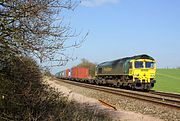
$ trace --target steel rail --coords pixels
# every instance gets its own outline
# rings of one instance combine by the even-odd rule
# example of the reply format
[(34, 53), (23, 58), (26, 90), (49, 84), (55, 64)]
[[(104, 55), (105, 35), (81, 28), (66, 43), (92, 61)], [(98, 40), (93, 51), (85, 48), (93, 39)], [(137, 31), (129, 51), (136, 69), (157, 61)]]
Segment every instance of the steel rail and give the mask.
[(108, 87), (101, 86), (89, 84), (83, 83), (73, 81), (58, 79), (66, 83), (72, 84), (74, 85), (83, 87), (92, 89), (105, 92), (117, 95), (125, 96), (128, 97), (141, 100), (150, 102), (163, 105), (168, 106), (175, 108), (176, 108), (180, 109), (180, 98), (176, 98), (175, 100), (175, 98), (167, 97), (167, 94), (166, 96), (158, 95), (155, 93), (156, 94), (151, 93), (141, 92), (134, 91), (121, 89)]
[(175, 93), (165, 92), (160, 91), (150, 90), (150, 92), (149, 93), (157, 95), (164, 96), (171, 98), (175, 98), (180, 99), (180, 94), (179, 93)]

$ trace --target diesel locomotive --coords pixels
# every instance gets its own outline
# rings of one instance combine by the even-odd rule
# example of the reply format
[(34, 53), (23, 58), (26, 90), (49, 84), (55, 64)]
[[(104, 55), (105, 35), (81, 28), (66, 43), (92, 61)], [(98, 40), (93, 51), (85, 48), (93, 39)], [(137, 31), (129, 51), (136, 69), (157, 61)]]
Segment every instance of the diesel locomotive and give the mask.
[(153, 88), (156, 81), (155, 79), (156, 69), (156, 64), (155, 60), (151, 57), (147, 55), (143, 54), (145, 55), (141, 55), (130, 57), (128, 57), (112, 61), (105, 62), (98, 65), (97, 65), (96, 69), (96, 73), (97, 83), (104, 84), (109, 84), (114, 85), (120, 87), (129, 87), (133, 89), (149, 90), (149, 89)]
[(112, 61), (109, 61), (101, 63), (96, 66), (95, 73), (95, 77), (90, 77), (87, 68), (77, 67), (73, 67), (75, 68), (65, 70), (58, 73), (56, 75), (58, 78), (67, 79), (74, 81), (78, 81), (87, 83), (91, 83), (101, 85), (110, 85), (116, 87), (122, 87), (141, 90), (149, 90), (154, 87), (154, 85), (156, 82), (155, 78), (156, 70), (156, 63), (154, 59), (151, 56), (143, 54), (143, 55), (134, 56), (132, 57), (128, 57)]

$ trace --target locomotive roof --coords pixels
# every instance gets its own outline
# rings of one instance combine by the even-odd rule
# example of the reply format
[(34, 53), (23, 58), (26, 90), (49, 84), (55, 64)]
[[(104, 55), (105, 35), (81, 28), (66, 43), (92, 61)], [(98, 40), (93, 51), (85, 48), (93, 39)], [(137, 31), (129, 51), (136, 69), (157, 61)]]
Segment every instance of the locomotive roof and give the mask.
[(121, 58), (113, 61), (108, 61), (98, 64), (99, 66), (103, 66), (108, 65), (112, 63), (118, 63), (120, 61), (124, 61), (133, 59), (137, 60), (135, 59), (149, 59), (153, 60), (155, 59), (150, 56), (145, 54), (141, 54), (143, 55), (138, 55), (130, 57)]
[(155, 59), (150, 56), (145, 54), (141, 54), (143, 55), (138, 55), (130, 57), (122, 58), (123, 59), (119, 59), (117, 60), (121, 60), (134, 59), (149, 59), (153, 60)]

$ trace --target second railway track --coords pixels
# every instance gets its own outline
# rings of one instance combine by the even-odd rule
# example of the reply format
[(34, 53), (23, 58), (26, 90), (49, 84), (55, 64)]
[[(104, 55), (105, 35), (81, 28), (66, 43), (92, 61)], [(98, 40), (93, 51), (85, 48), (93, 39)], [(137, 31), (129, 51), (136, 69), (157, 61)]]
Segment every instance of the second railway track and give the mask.
[(164, 96), (171, 98), (175, 98), (180, 99), (180, 94), (176, 93), (163, 92), (161, 91), (150, 90), (150, 92), (149, 93), (157, 95)]
[(94, 85), (90, 84), (88, 84), (77, 82), (66, 80), (64, 80), (58, 79), (66, 83), (72, 84), (74, 85), (83, 87), (92, 89), (105, 92), (117, 95), (125, 96), (128, 97), (141, 100), (150, 102), (165, 106), (167, 106), (175, 108), (180, 109), (180, 99), (179, 94), (166, 93), (162, 92), (151, 91), (150, 93), (145, 92), (141, 92), (135, 91), (127, 90), (116, 88), (107, 87)]

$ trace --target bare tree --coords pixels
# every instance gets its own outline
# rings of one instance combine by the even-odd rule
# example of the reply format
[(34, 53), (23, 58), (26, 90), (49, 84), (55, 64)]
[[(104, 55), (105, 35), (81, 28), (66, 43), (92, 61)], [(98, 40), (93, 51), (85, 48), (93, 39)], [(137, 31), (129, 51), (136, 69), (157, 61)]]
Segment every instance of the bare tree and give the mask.
[[(66, 46), (65, 43), (70, 38), (76, 37), (77, 33), (74, 33), (70, 25), (68, 23), (67, 25), (63, 24), (63, 18), (61, 15), (64, 10), (74, 10), (75, 8), (80, 2), (79, 0), (22, 0), (0, 0), (0, 52), (6, 54), (12, 54), (25, 55), (32, 56), (38, 58), (41, 62), (52, 61), (58, 65), (62, 65), (62, 64), (70, 59), (65, 55), (63, 50), (71, 47), (75, 47), (79, 46), (80, 42), (73, 41), (71, 45)], [(87, 35), (80, 39), (83, 41)], [(59, 56), (56, 59), (55, 56)]]

